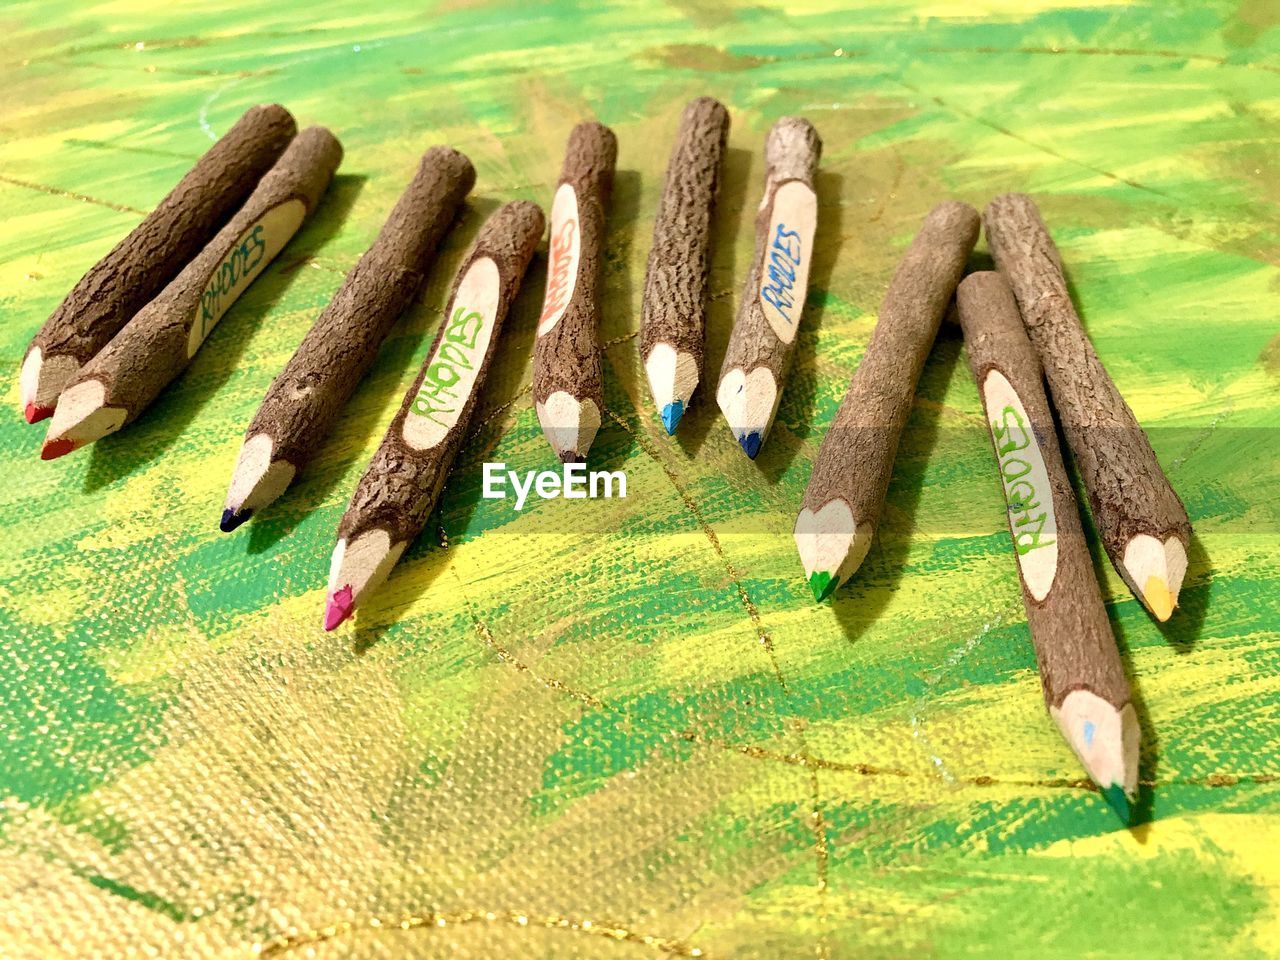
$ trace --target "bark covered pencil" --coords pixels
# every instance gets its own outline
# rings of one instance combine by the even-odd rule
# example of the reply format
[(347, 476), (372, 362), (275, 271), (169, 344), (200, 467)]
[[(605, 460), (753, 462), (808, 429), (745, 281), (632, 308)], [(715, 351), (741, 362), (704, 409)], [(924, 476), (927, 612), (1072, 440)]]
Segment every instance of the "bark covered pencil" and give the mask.
[(852, 576), (866, 555), (880, 519), (901, 433), (910, 412), (917, 382), (979, 230), (979, 214), (966, 204), (950, 201), (933, 207), (891, 279), (870, 341), (820, 449), (793, 532), (806, 576), (816, 600), (823, 601)]
[(377, 239), (348, 274), (343, 284), (308, 332), (280, 375), (273, 381), (248, 428), (235, 467), (220, 522), (222, 531), (231, 531), (280, 496), (305, 465), (368, 370), (393, 325), (415, 296), (457, 209), (475, 181), (474, 168), (464, 155), (442, 145), (425, 152), (416, 174), (392, 210)]
[(710, 229), (730, 120), (726, 108), (712, 97), (700, 97), (690, 102), (684, 109), (668, 167), (663, 193), (655, 223), (642, 303), (641, 356), (652, 396), (668, 434), (674, 433), (700, 380), (704, 354), (706, 286), (709, 268)]
[(823, 144), (813, 126), (801, 117), (782, 117), (771, 129), (765, 144), (766, 169), (764, 194), (756, 216), (756, 248), (717, 385), (717, 401), (733, 434), (748, 457), (755, 459), (772, 425), (790, 363), (807, 292), (817, 217), (817, 204), (814, 182)]
[(533, 370), (533, 395), (535, 410), (547, 440), (562, 462), (584, 460), (601, 422), (603, 410), (602, 361), (598, 330), (600, 320), (599, 272), (604, 240), (604, 207), (611, 191), (617, 151), (616, 139), (612, 131), (597, 122), (576, 125), (569, 138), (560, 180), (551, 209), (547, 286), (534, 347)]
[(459, 271), (438, 332), (419, 373), (358, 484), (338, 529), (338, 541), (332, 557), (324, 618), (325, 630), (332, 630), (349, 617), (368, 591), (384, 581), (407, 546), (421, 531), (437, 501), (466, 432), (497, 347), (499, 333), (544, 228), (544, 215), (534, 203), (519, 201), (505, 205), (487, 221)]
[(984, 272), (969, 276), (958, 286), (957, 299), (970, 365), (982, 400), (1007, 505), (1007, 517), (1018, 566), (1023, 598), (1048, 710), (1064, 736), (1110, 804), (1127, 824), (1137, 788), (1140, 731), (1129, 685), (1095, 575), (1072, 488), (1063, 463), (1049, 404), (1045, 395), (1039, 358), (1029, 341), (1011, 291), (1000, 273)]

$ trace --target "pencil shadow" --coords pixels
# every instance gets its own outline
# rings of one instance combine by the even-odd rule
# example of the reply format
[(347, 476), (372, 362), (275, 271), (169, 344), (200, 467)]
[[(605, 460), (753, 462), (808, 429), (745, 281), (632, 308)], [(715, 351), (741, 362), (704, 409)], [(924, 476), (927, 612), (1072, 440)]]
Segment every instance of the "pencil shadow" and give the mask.
[(339, 232), (367, 178), (362, 175), (337, 175), (314, 214), (279, 255), (228, 310), (189, 365), (127, 429), (95, 442), (84, 482), (84, 493), (96, 492), (151, 464), (167, 452), (233, 374), (253, 332), (281, 301), (307, 261)]
[(460, 448), (438, 502), (422, 532), (408, 548), (382, 588), (375, 592), (356, 614), (353, 648), (358, 655), (366, 652), (402, 619), (404, 612), (426, 593), (449, 563), (447, 546), (463, 541), (482, 497), (482, 473), (478, 468), (504, 436), (496, 417), (485, 412), (495, 407), (483, 404), (485, 391), (491, 391), (495, 371), (509, 369), (513, 359), (529, 357), (545, 288), (545, 257), (537, 254), (530, 264), (501, 331), (498, 346), (465, 440)]
[[(1131, 697), (1141, 732), (1141, 742), (1139, 760), (1139, 788), (1137, 798), (1131, 805), (1130, 824), (1131, 831), (1139, 842), (1145, 842), (1148, 830), (1145, 826), (1153, 820), (1154, 790), (1152, 785), (1158, 781), (1159, 756), (1159, 736), (1157, 728), (1153, 725), (1141, 685), (1134, 674), (1132, 659), (1122, 623), (1117, 611), (1120, 604), (1108, 603), (1106, 609), (1130, 686)], [(1101, 562), (1108, 562), (1104, 555)]]
[[(324, 506), (376, 432), (386, 430), (387, 419), (369, 414), (371, 406), (381, 409), (386, 393), (404, 381), (425, 340), (432, 338), (443, 316), (437, 306), (446, 298), (457, 270), (484, 221), (499, 206), (497, 199), (472, 198), (463, 206), (443, 241), (414, 300), (397, 320), (361, 384), (355, 389), (328, 436), (314, 439), (323, 448), (281, 498), (251, 519), (247, 553), (256, 555), (266, 551), (295, 530), (311, 513)], [(393, 416), (400, 405), (396, 402), (388, 416)]]
[[(612, 193), (605, 218), (604, 264), (600, 279), (601, 318), (599, 335), (602, 348), (602, 391), (606, 409), (625, 419), (633, 412), (631, 398), (646, 390), (638, 377), (638, 343), (634, 335), (638, 318), (632, 311), (634, 283), (630, 266), (639, 210), (641, 178), (637, 171), (621, 170), (615, 173)], [(617, 470), (635, 448), (634, 436), (603, 412), (602, 423), (587, 457), (592, 469)], [(608, 348), (603, 345), (622, 337), (628, 338)]]
[(882, 611), (892, 598), (902, 577), (916, 528), (915, 520), (928, 466), (940, 436), (943, 411), (941, 400), (946, 394), (960, 357), (962, 342), (958, 329), (944, 329), (940, 333), (927, 361), (916, 389), (916, 399), (903, 431), (896, 457), (880, 525), (863, 565), (845, 586), (838, 590), (831, 599), (832, 610), (848, 642), (852, 644), (877, 622)]
[(1179, 595), (1178, 606), (1168, 621), (1161, 623), (1152, 618), (1165, 639), (1178, 655), (1190, 654), (1202, 634), (1210, 603), (1213, 586), (1211, 563), (1201, 539), (1193, 530), (1188, 553), (1188, 574), (1194, 571), (1201, 573), (1202, 577), (1192, 584), (1185, 584)]
[[(741, 291), (742, 278), (738, 263), (736, 238), (745, 230), (753, 231), (753, 219), (749, 214), (747, 195), (753, 157), (751, 150), (726, 148), (723, 160), (717, 201), (712, 220), (705, 321), (704, 358), (698, 387), (674, 437), (690, 460), (698, 455), (713, 425), (721, 419), (716, 394), (720, 371), (735, 317), (735, 295)], [(730, 437), (726, 427), (725, 436)]]
[(820, 171), (814, 180), (819, 209), (807, 296), (790, 369), (782, 389), (783, 393), (775, 423), (756, 463), (771, 484), (776, 483), (791, 465), (806, 439), (813, 433), (818, 382), (816, 350), (831, 294), (829, 288), (832, 273), (842, 245), (844, 210), (841, 201), (844, 176), (834, 172)]

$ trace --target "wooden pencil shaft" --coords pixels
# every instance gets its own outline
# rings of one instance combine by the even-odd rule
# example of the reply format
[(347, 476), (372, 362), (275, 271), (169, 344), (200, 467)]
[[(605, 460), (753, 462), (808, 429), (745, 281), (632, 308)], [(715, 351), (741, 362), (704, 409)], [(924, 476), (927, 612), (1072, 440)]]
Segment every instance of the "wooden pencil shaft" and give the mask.
[(377, 239), (358, 262), (300, 344), (282, 373), (273, 382), (246, 433), (246, 439), (265, 434), (273, 439), (272, 459), (286, 461), (299, 470), (304, 466), (371, 365), (392, 326), (414, 298), (444, 236), (476, 176), (468, 157), (447, 147), (436, 146), (423, 155), (416, 174), (392, 210)]
[(547, 290), (534, 347), (533, 396), (535, 403), (544, 403), (552, 393), (564, 392), (579, 400), (589, 400), (603, 411), (601, 356), (598, 335), (600, 317), (599, 296), (599, 270), (603, 252), (604, 206), (608, 201), (616, 162), (617, 146), (615, 135), (605, 126), (594, 122), (578, 124), (570, 135), (556, 196), (552, 207)]
[(910, 413), (916, 385), (944, 313), (958, 283), (979, 231), (979, 214), (966, 204), (950, 201), (932, 208), (892, 277), (871, 338), (833, 422), (825, 436), (805, 494), (804, 507), (815, 512), (837, 497), (847, 502), (859, 527), (879, 523), (901, 433)]
[(222, 315), (283, 247), (319, 201), (341, 159), (342, 147), (327, 129), (313, 126), (298, 135), (236, 214), (164, 290), (142, 309), (94, 359), (84, 366), (71, 385), (93, 378), (105, 384), (106, 405), (126, 410), (125, 423), (135, 418), (186, 365)]
[(766, 165), (764, 195), (755, 220), (755, 251), (720, 374), (721, 381), (735, 368), (749, 376), (757, 367), (771, 371), (779, 394), (787, 371), (807, 290), (808, 271), (812, 260), (817, 207), (814, 181), (823, 145), (813, 126), (803, 118), (785, 117), (776, 122), (766, 139), (765, 154)]
[[(214, 234), (284, 151), (297, 130), (293, 117), (280, 105), (254, 106), (212, 146), (149, 215), (83, 276), (37, 333), (28, 350), (39, 349), (44, 359), (56, 356), (72, 357), (77, 367), (89, 361), (141, 309), (161, 291)], [(42, 385), (47, 393), (34, 399), (42, 405), (51, 406), (65, 381)]]
[[(983, 214), (988, 243), (1019, 304), (1027, 332), (1040, 357), (1060, 421), (1084, 483), (1093, 517), (1105, 548), (1118, 570), (1128, 578), (1123, 559), (1129, 539), (1144, 534), (1162, 541), (1174, 537), (1186, 549), (1192, 532), (1186, 510), (1161, 468), (1148, 439), (1103, 366), (1076, 313), (1062, 271), (1059, 253), (1032, 200), (1022, 194), (1008, 194), (994, 199)], [(1144, 584), (1133, 585), (1140, 594)]]
[(643, 359), (657, 343), (665, 343), (693, 357), (699, 371), (703, 362), (706, 288), (709, 266), (710, 230), (730, 121), (726, 107), (712, 98), (704, 97), (691, 101), (684, 110), (668, 166), (664, 188), (655, 221), (642, 304), (641, 355)]
[(487, 221), (457, 275), (442, 323), (420, 371), (358, 485), (338, 528), (338, 538), (350, 542), (375, 527), (388, 532), (391, 545), (410, 542), (421, 530), (437, 500), (465, 434), (498, 343), (501, 327), (545, 226), (544, 216), (536, 204), (521, 201), (505, 205)]
[(1082, 530), (1074, 494), (1062, 459), (1050, 407), (1043, 388), (1039, 358), (1028, 339), (1014, 297), (1001, 274), (986, 272), (970, 275), (960, 284), (957, 299), (970, 365), (982, 399), (1006, 501), (1008, 521), (1019, 571), (1025, 607), (1048, 706), (1059, 707), (1067, 693), (1080, 688), (1094, 692), (1119, 710), (1132, 698)]

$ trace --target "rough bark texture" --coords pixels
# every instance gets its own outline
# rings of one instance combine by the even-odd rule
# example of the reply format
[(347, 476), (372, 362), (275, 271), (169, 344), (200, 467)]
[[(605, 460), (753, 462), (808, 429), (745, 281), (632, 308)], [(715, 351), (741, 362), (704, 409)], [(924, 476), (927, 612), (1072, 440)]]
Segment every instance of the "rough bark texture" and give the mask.
[[(425, 524), (439, 496), (467, 429), (500, 339), (501, 328), (534, 251), (541, 238), (545, 223), (541, 208), (526, 200), (505, 205), (487, 221), (456, 276), (442, 323), (418, 375), (408, 391), (381, 444), (361, 478), (339, 526), (338, 537), (351, 541), (372, 528), (382, 528), (389, 533), (392, 544), (413, 540)], [(427, 450), (416, 450), (402, 440), (402, 427), (440, 344), (453, 309), (458, 287), (471, 265), (483, 257), (492, 258), (498, 269), (500, 293), (491, 337), (472, 390), (455, 424), (441, 442)]]
[(694, 357), (700, 375), (704, 357), (705, 299), (709, 265), (710, 228), (719, 182), (720, 170), (730, 124), (728, 112), (720, 102), (708, 96), (692, 100), (684, 110), (668, 168), (664, 189), (654, 226), (653, 243), (648, 262), (642, 307), (641, 357), (645, 359), (656, 344), (665, 343)]
[(131, 421), (188, 365), (188, 337), (204, 291), (211, 276), (249, 228), (272, 209), (291, 200), (300, 200), (309, 216), (326, 189), (342, 157), (342, 146), (326, 128), (312, 126), (298, 135), (238, 212), (164, 290), (131, 319), (116, 337), (75, 376), (69, 386), (91, 379), (101, 380), (106, 389), (106, 405), (126, 409), (126, 423)]
[(82, 364), (91, 358), (186, 265), (248, 195), (285, 150), (297, 130), (293, 117), (279, 104), (252, 107), (222, 138), (217, 141), (154, 210), (127, 236), (83, 276), (35, 336), (29, 349), (39, 347), (44, 357), (68, 354)]
[[(989, 371), (1000, 371), (1020, 399), (1046, 467), (1056, 525), (1057, 566), (1051, 589), (1042, 601), (1035, 600), (1020, 572), (1024, 600), (1047, 704), (1057, 708), (1069, 692), (1080, 688), (1094, 692), (1119, 710), (1130, 701), (1131, 694), (1083, 534), (1077, 504), (1062, 459), (1051, 411), (1044, 391), (1039, 359), (1025, 332), (1014, 297), (1001, 274), (986, 271), (966, 278), (956, 294), (969, 360), (981, 396)], [(1001, 410), (986, 410), (988, 422), (1000, 419)]]
[(881, 514), (901, 433), (909, 415), (917, 381), (979, 231), (979, 216), (971, 206), (950, 200), (932, 208), (890, 281), (872, 337), (832, 424), (824, 438), (802, 505), (815, 512), (839, 497), (849, 504), (856, 524), (876, 526)]
[(616, 137), (610, 129), (596, 122), (586, 122), (575, 127), (569, 138), (559, 184), (570, 183), (576, 193), (580, 231), (580, 257), (572, 297), (564, 314), (552, 329), (535, 339), (533, 367), (533, 400), (541, 404), (555, 391), (564, 391), (580, 401), (591, 400), (603, 414), (602, 362), (598, 331), (600, 321), (599, 290), (599, 270), (603, 252), (604, 212), (611, 191), (617, 152)]
[(1137, 534), (1148, 534), (1163, 542), (1173, 535), (1187, 549), (1192, 531), (1185, 508), (1167, 479), (1143, 430), (1101, 363), (1079, 320), (1066, 286), (1059, 253), (1032, 200), (1023, 194), (1006, 194), (991, 201), (984, 213), (987, 240), (1000, 271), (1006, 276), (1018, 302), (1029, 337), (1038, 352), (1065, 435), (1083, 479), (1093, 517), (1106, 550), (1116, 568), (1124, 573), (1123, 559), (1126, 543)]
[(798, 180), (814, 190), (814, 179), (821, 155), (822, 142), (813, 126), (804, 118), (784, 117), (776, 122), (766, 140), (766, 167), (764, 197), (755, 220), (756, 244), (754, 257), (746, 279), (738, 312), (720, 373), (721, 381), (733, 368), (740, 368), (747, 374), (758, 367), (765, 367), (772, 371), (780, 396), (796, 340), (784, 344), (772, 329), (759, 302), (760, 275), (768, 255), (770, 240), (769, 232), (777, 190), (789, 181)]
[(475, 183), (475, 170), (466, 155), (439, 145), (426, 152), (414, 178), (396, 204), (376, 240), (352, 270), (269, 389), (246, 434), (246, 439), (264, 433), (273, 439), (273, 459), (287, 461), (300, 471), (328, 432), (338, 414), (368, 370), (395, 321), (413, 301), (462, 200)]

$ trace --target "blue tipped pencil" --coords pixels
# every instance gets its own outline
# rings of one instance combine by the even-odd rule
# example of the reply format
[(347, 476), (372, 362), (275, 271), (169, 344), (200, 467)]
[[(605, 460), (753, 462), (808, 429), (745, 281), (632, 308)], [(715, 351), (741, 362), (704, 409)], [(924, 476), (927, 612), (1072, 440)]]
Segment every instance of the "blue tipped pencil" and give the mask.
[(802, 118), (784, 117), (772, 127), (765, 144), (766, 169), (764, 196), (756, 220), (756, 249), (720, 375), (716, 399), (743, 453), (755, 460), (774, 420), (806, 298), (817, 220), (817, 202), (813, 183), (823, 144), (811, 124)]
[(704, 350), (705, 302), (709, 264), (710, 231), (722, 159), (729, 126), (729, 116), (723, 105), (709, 97), (692, 100), (683, 111), (655, 223), (642, 306), (641, 350), (650, 391), (667, 433), (673, 436), (699, 382)]

